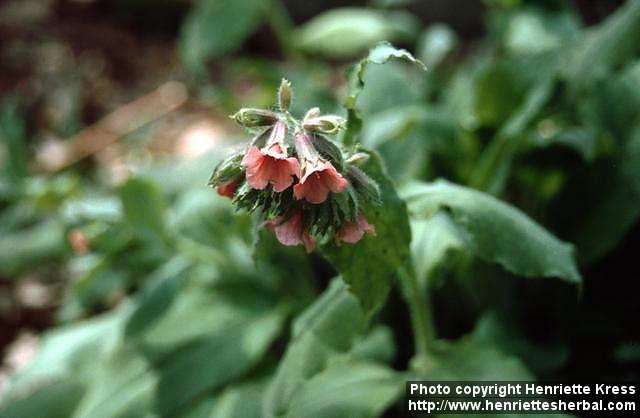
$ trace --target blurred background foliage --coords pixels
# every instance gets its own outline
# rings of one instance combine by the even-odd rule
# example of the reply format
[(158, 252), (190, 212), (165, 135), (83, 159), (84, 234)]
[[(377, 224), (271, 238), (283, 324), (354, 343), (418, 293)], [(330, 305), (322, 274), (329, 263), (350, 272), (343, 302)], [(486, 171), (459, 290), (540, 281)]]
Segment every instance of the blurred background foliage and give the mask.
[[(396, 184), (409, 195), (416, 181), (449, 180), (509, 202), (576, 249), (583, 280), (579, 285), (526, 273), (526, 265), (513, 268), (475, 248), (447, 209), (427, 218), (412, 204), (413, 260), (422, 289), (429, 292), (440, 345), (456, 347), (430, 360), (428, 378), (637, 380), (640, 375), (636, 252), (640, 237), (640, 1), (487, 0), (483, 1), (393, 0), (308, 2), (295, 0), (10, 0), (0, 3), (0, 345), (4, 357), (0, 369), (1, 417), (258, 417), (270, 414), (295, 417), (403, 416), (400, 397), (413, 349), (408, 313), (396, 289), (366, 332), (364, 312), (325, 259), (276, 244), (271, 236), (263, 233), (255, 263), (252, 254), (256, 233), (248, 216), (233, 212), (229, 202), (204, 186), (213, 167), (227, 152), (246, 141), (225, 116), (241, 106), (268, 107), (281, 77), (288, 77), (295, 87), (294, 114), (315, 106), (337, 113), (347, 92), (344, 71), (378, 41), (387, 40), (410, 50), (429, 67), (426, 73), (397, 62), (368, 68), (358, 105), (364, 121), (361, 143), (380, 151)], [(514, 240), (509, 231), (519, 223), (492, 200), (480, 200), (473, 215), (494, 220), (486, 240)], [(469, 196), (440, 182), (429, 190), (435, 200), (443, 187), (464, 205)]]

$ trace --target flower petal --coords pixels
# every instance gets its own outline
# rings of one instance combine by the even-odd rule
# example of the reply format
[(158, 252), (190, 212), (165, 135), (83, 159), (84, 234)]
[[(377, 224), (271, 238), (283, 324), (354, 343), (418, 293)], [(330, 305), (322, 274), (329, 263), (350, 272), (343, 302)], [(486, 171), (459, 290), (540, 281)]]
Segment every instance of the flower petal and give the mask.
[(304, 245), (305, 249), (307, 253), (311, 253), (315, 248), (316, 247), (316, 243), (315, 238), (311, 235), (310, 235), (308, 231), (304, 231), (302, 235), (302, 241)]
[(217, 187), (217, 193), (221, 196), (232, 198), (233, 198), (239, 184), (239, 180), (233, 180), (226, 183), (222, 184)]
[(361, 240), (365, 232), (371, 235), (375, 235), (375, 227), (367, 222), (363, 215), (360, 215), (356, 221), (345, 221), (336, 235), (336, 241), (338, 244), (342, 241), (350, 244), (354, 244)]
[(260, 190), (264, 189), (267, 185), (269, 179), (268, 175), (269, 169), (269, 163), (265, 157), (257, 147), (251, 146), (245, 155), (242, 161), (242, 165), (246, 168), (246, 176), (247, 182), (252, 188)]
[(311, 203), (316, 204), (322, 203), (328, 198), (329, 189), (322, 183), (321, 173), (314, 173), (314, 175), (307, 178), (305, 182), (300, 182), (294, 186), (294, 196), (299, 200), (304, 198)]
[(299, 171), (299, 166), (297, 160), (294, 158), (286, 158), (288, 159), (273, 160), (274, 169), (270, 175), (270, 182), (276, 192), (281, 192), (283, 191), (293, 184), (293, 177), (297, 175)]
[(339, 193), (343, 191), (347, 187), (348, 183), (346, 179), (335, 169), (331, 163), (327, 163), (327, 168), (323, 171), (324, 177), (324, 184), (334, 193)]
[(302, 212), (298, 212), (286, 221), (274, 227), (274, 230), (276, 237), (281, 244), (288, 246), (294, 246), (302, 243)]

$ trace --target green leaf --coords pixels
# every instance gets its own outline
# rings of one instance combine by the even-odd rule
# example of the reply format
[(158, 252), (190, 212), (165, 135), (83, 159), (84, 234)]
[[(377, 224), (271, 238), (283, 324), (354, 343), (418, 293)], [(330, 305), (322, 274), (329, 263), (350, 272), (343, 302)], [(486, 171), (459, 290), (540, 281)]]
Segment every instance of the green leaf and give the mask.
[(336, 361), (327, 368), (302, 384), (291, 401), (290, 407), (286, 417), (297, 418), (337, 418), (370, 417), (378, 416), (391, 404), (398, 398), (404, 387), (405, 380), (398, 374), (389, 368), (371, 363), (348, 361)]
[(178, 257), (173, 259), (164, 265), (147, 280), (148, 283), (145, 289), (137, 295), (137, 305), (127, 322), (125, 329), (125, 336), (132, 337), (143, 332), (161, 318), (163, 313), (171, 307), (171, 305), (184, 287), (187, 280), (189, 263)]
[(563, 22), (571, 22), (568, 18), (559, 13), (549, 14), (545, 14), (535, 9), (531, 10), (525, 10), (515, 13), (509, 21), (504, 40), (505, 46), (512, 54), (533, 54), (556, 50), (562, 45), (562, 38), (558, 32), (551, 27), (555, 20), (559, 20), (564, 17)]
[(338, 355), (348, 353), (364, 326), (364, 313), (357, 299), (348, 291), (348, 286), (338, 277), (331, 284), (327, 290), (305, 311), (294, 321), (291, 341), (265, 396), (264, 407), (264, 417), (289, 416), (291, 405), (304, 383), (327, 368), (330, 360)]
[(445, 211), (440, 211), (427, 219), (419, 218), (410, 220), (413, 239), (411, 246), (412, 256), (417, 278), (420, 288), (424, 291), (430, 286), (435, 278), (435, 273), (440, 267), (444, 267), (449, 259), (462, 253), (468, 251), (466, 231), (457, 225), (450, 215)]
[(261, 412), (263, 395), (265, 390), (265, 384), (262, 382), (249, 382), (227, 388), (221, 393), (216, 402), (210, 415), (206, 415), (206, 418), (221, 418), (232, 417), (255, 418), (261, 418)]
[(419, 25), (416, 18), (407, 12), (383, 12), (370, 9), (352, 7), (331, 9), (313, 18), (301, 26), (296, 32), (299, 47), (307, 52), (319, 53), (331, 58), (348, 58), (360, 53), (366, 49), (383, 40), (398, 41), (412, 40), (417, 32)]
[(367, 67), (371, 64), (383, 64), (393, 59), (397, 59), (407, 61), (426, 71), (426, 68), (422, 62), (416, 59), (407, 51), (403, 49), (398, 49), (386, 42), (382, 42), (369, 51), (368, 57), (362, 60), (357, 64), (350, 68), (347, 74), (349, 85), (349, 93), (345, 100), (344, 105), (348, 112), (347, 127), (342, 139), (346, 146), (352, 146), (354, 145), (362, 127), (362, 121), (356, 108), (358, 98), (365, 86), (364, 78)]
[(253, 380), (229, 386), (222, 391), (219, 395), (208, 398), (202, 401), (194, 408), (190, 412), (180, 416), (180, 418), (225, 418), (229, 417), (258, 418), (262, 418), (262, 401), (266, 385), (263, 378), (257, 381)]
[(27, 396), (6, 404), (0, 402), (0, 416), (14, 418), (27, 418), (42, 417), (45, 413), (47, 418), (66, 418), (70, 417), (80, 401), (83, 394), (83, 387), (81, 383), (73, 380), (65, 380), (51, 383), (51, 382), (31, 393)]
[(427, 359), (415, 359), (423, 364), (415, 363), (424, 371), (421, 375), (423, 379), (436, 380), (474, 380), (478, 381), (533, 380), (533, 376), (516, 356), (507, 355), (494, 347), (478, 343), (467, 338), (463, 338), (454, 342), (440, 340), (434, 343), (432, 355)]
[(428, 218), (441, 210), (448, 210), (456, 224), (466, 232), (468, 248), (477, 256), (485, 261), (499, 264), (512, 273), (528, 277), (558, 277), (577, 284), (582, 280), (574, 259), (574, 249), (572, 245), (562, 242), (519, 210), (488, 195), (477, 191), (441, 180), (430, 184), (417, 183), (408, 188), (405, 195), (409, 202), (411, 213), (418, 218)]
[[(407, 374), (406, 380), (462, 381), (534, 381), (535, 377), (517, 357), (507, 354), (491, 345), (484, 344), (469, 337), (464, 337), (454, 342), (450, 342), (442, 340), (435, 342), (431, 355), (427, 358), (417, 358), (412, 362), (413, 370)], [(519, 414), (483, 414), (484, 417), (519, 417)], [(560, 414), (536, 414), (537, 417), (555, 417), (568, 418), (571, 416)], [(435, 414), (439, 417), (448, 417), (452, 415), (441, 415)]]
[(510, 173), (511, 164), (524, 138), (523, 134), (525, 130), (538, 115), (549, 100), (554, 90), (555, 80), (549, 77), (532, 88), (526, 95), (522, 104), (504, 123), (492, 141), (482, 154), (471, 175), (470, 186), (494, 194), (499, 194), (504, 188)]
[(22, 192), (21, 187), (25, 178), (28, 174), (27, 155), (27, 144), (25, 130), (25, 121), (20, 113), (15, 99), (11, 97), (7, 97), (0, 105), (0, 143), (4, 143), (0, 151), (0, 165), (4, 167), (0, 171), (0, 196), (4, 195), (5, 189), (11, 195), (18, 195)]
[(355, 343), (351, 352), (353, 356), (366, 360), (387, 364), (391, 363), (394, 359), (396, 355), (396, 349), (391, 329), (385, 326), (375, 326), (370, 333), (360, 340)]
[(180, 53), (185, 66), (195, 73), (204, 73), (205, 65), (207, 60), (225, 55), (239, 48), (246, 38), (250, 36), (262, 22), (264, 4), (259, 0), (200, 0), (186, 18), (181, 31), (180, 48)]
[(63, 256), (68, 249), (68, 247), (64, 225), (57, 220), (48, 220), (22, 230), (13, 233), (3, 234), (0, 238), (0, 274), (10, 276), (17, 276), (23, 272), (31, 269), (36, 265), (55, 260)]
[(76, 325), (57, 328), (46, 333), (41, 341), (37, 356), (27, 367), (12, 378), (3, 394), (2, 405), (0, 405), (0, 415), (5, 416), (30, 418), (39, 415), (42, 410), (48, 411), (47, 417), (71, 417), (86, 388), (87, 381), (93, 378), (96, 361), (100, 359), (117, 344), (120, 331), (128, 310), (125, 308)]
[[(213, 292), (199, 286), (193, 286), (184, 290), (157, 319), (148, 318), (135, 335), (129, 335), (126, 341), (99, 363), (96, 374), (76, 418), (90, 418), (121, 416), (128, 414), (146, 416), (152, 412), (164, 416), (174, 416), (203, 395), (217, 392), (231, 382), (242, 378), (258, 363), (281, 330), (285, 312), (279, 304), (260, 290), (247, 286), (237, 289), (220, 289)], [(146, 314), (155, 315), (153, 311), (145, 310)], [(134, 315), (143, 315), (139, 310)]]
[(125, 217), (128, 223), (138, 235), (143, 239), (153, 241), (163, 240), (165, 235), (165, 212), (164, 214), (165, 205), (160, 192), (155, 184), (149, 181), (138, 178), (132, 178), (125, 183), (120, 191), (120, 195), (122, 202)]
[(339, 246), (327, 245), (323, 247), (323, 253), (341, 274), (350, 289), (359, 299), (367, 315), (371, 315), (383, 306), (398, 268), (403, 268), (411, 260), (409, 247), (411, 236), (405, 202), (398, 196), (393, 184), (387, 175), (380, 156), (373, 151), (366, 165), (361, 168), (377, 182), (380, 188), (382, 205), (366, 208), (363, 212), (369, 223), (375, 226), (377, 236), (366, 236), (356, 244)]
[(637, 222), (640, 212), (640, 126), (633, 131), (628, 142), (622, 145), (617, 157), (596, 168), (592, 168), (585, 178), (579, 179), (582, 183), (592, 187), (587, 193), (594, 196), (591, 205), (575, 223), (572, 222), (571, 235), (580, 250), (581, 257), (588, 261), (594, 261), (602, 257), (615, 247), (625, 235)]
[(586, 30), (585, 34), (574, 48), (569, 50), (573, 52), (568, 62), (563, 68), (563, 72), (574, 91), (587, 87), (595, 80), (605, 77), (618, 66), (626, 61), (636, 53), (640, 47), (637, 40), (640, 36), (640, 1), (628, 1), (625, 5), (619, 8), (603, 22), (596, 27)]
[(495, 312), (488, 312), (481, 317), (469, 338), (478, 344), (493, 346), (508, 354), (517, 356), (527, 364), (528, 368), (537, 374), (548, 375), (563, 366), (569, 357), (569, 348), (561, 343), (551, 343), (543, 344), (535, 343), (526, 337), (513, 318), (503, 318)]
[[(362, 144), (369, 148), (376, 148), (385, 158), (385, 162), (390, 176), (400, 184), (417, 177), (422, 177), (430, 168), (430, 158), (433, 154), (445, 152), (458, 155), (456, 147), (452, 147), (458, 128), (455, 120), (450, 113), (437, 108), (426, 107), (422, 104), (412, 104), (403, 106), (393, 106), (387, 110), (365, 116), (361, 140)], [(363, 93), (359, 100), (361, 109), (365, 110), (367, 94), (372, 91), (374, 86), (368, 83), (368, 87)], [(368, 74), (375, 73), (371, 70)]]

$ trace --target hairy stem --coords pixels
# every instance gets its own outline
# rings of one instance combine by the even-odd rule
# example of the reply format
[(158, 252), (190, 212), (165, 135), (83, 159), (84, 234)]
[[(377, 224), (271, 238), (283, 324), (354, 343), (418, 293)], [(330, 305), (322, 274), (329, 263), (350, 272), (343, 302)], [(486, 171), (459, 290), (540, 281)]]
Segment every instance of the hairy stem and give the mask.
[(402, 284), (404, 297), (409, 306), (416, 349), (416, 354), (421, 357), (426, 357), (435, 337), (434, 327), (432, 321), (426, 295), (419, 286), (412, 268), (405, 267), (398, 268), (398, 273)]

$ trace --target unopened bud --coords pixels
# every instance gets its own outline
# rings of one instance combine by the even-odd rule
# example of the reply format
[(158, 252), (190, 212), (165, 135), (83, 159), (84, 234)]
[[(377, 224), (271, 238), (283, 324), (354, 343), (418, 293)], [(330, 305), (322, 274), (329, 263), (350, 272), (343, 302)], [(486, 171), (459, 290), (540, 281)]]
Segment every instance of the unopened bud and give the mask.
[(293, 91), (291, 85), (289, 81), (283, 78), (280, 85), (278, 92), (278, 104), (281, 111), (284, 112), (288, 111), (291, 105), (293, 96)]
[(362, 199), (375, 204), (381, 204), (381, 199), (380, 190), (378, 185), (375, 180), (374, 180), (357, 167), (349, 165), (347, 169), (347, 177), (350, 182), (360, 197)]
[(346, 161), (349, 165), (350, 164), (357, 166), (360, 166), (364, 164), (368, 161), (370, 157), (368, 153), (358, 152), (349, 157)]
[(244, 169), (241, 163), (243, 156), (241, 153), (236, 153), (222, 161), (216, 166), (208, 183), (209, 186), (216, 187), (236, 181), (244, 176)]
[(331, 135), (336, 134), (343, 128), (345, 122), (344, 118), (334, 115), (326, 115), (314, 117), (304, 120), (302, 125), (304, 129), (314, 132), (322, 133)]
[(306, 120), (311, 119), (320, 116), (320, 110), (318, 107), (314, 107), (310, 109), (309, 109), (305, 115), (303, 119), (303, 124)]
[(314, 147), (319, 153), (322, 157), (328, 160), (334, 164), (340, 171), (344, 164), (344, 160), (340, 149), (337, 144), (328, 138), (318, 134), (309, 134)]
[(278, 119), (278, 115), (272, 111), (261, 109), (247, 108), (243, 108), (230, 117), (240, 125), (249, 128), (253, 127), (268, 126), (274, 124)]

